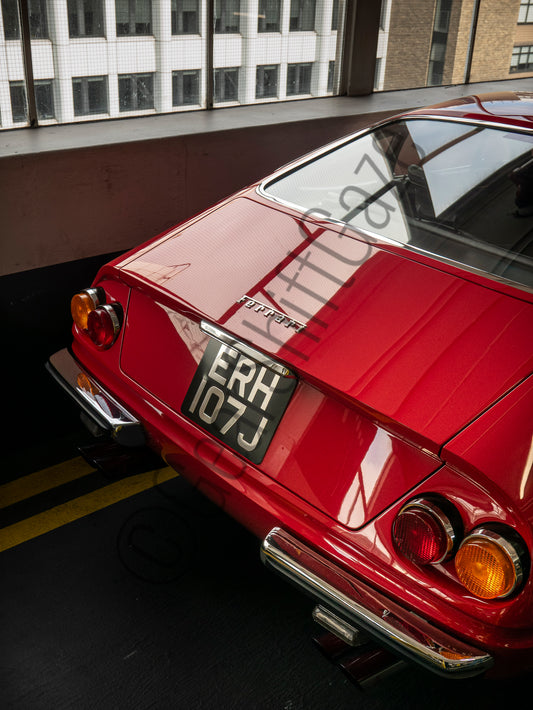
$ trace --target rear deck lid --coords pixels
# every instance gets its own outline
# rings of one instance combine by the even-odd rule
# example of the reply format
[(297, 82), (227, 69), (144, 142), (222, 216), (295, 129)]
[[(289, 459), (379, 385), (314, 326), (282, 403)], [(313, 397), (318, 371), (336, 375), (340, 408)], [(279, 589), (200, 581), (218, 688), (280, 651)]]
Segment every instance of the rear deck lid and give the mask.
[(333, 390), (403, 431), (407, 431), (434, 450), (530, 373), (533, 365), (533, 304), (518, 289), (515, 297), (488, 281), (485, 286), (427, 259), (425, 263), (410, 252), (386, 250), (333, 226), (317, 225), (286, 210), (240, 196), (119, 263), (118, 267), (151, 290), (153, 299), (175, 304), (176, 312), (194, 314), (194, 320), (204, 319), (270, 355), (322, 389)]

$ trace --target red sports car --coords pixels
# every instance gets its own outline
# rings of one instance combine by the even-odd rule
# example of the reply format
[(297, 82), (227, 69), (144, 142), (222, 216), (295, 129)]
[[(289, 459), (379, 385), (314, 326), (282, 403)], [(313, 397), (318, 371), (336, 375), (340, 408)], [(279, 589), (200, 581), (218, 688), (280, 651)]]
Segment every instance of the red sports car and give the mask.
[(316, 619), (348, 643), (357, 643), (359, 629), (395, 654), (447, 676), (518, 673), (533, 669), (533, 210), (533, 94), (506, 93), (465, 98), (395, 117), (322, 148), (101, 268), (93, 284), (72, 298), (74, 344), (51, 357), (48, 369), (79, 404), (92, 426), (127, 447), (150, 447), (262, 539), (263, 561), (317, 599)]

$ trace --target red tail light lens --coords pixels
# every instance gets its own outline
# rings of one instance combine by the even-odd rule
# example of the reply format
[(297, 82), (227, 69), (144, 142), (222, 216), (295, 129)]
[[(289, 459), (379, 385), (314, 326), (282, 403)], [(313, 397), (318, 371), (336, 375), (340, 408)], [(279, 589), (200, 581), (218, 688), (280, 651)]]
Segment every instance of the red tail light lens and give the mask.
[(90, 312), (87, 319), (87, 333), (95, 345), (101, 349), (107, 349), (113, 344), (120, 330), (121, 324), (121, 313), (118, 304), (108, 304), (99, 306)]
[(441, 563), (452, 554), (457, 540), (457, 522), (452, 523), (448, 512), (444, 512), (443, 507), (430, 500), (421, 498), (410, 501), (402, 508), (394, 520), (392, 533), (394, 542), (401, 553), (414, 562), (421, 565)]

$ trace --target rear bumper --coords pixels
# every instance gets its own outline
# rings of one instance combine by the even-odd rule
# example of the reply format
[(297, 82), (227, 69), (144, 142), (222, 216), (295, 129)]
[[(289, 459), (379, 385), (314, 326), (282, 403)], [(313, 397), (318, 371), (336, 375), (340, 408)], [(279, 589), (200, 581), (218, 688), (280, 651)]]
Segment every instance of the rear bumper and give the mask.
[(46, 369), (63, 389), (76, 403), (93, 424), (105, 433), (109, 434), (117, 443), (126, 446), (143, 446), (146, 442), (146, 435), (141, 422), (124, 408), (89, 375), (79, 364), (66, 348), (54, 354), (46, 365)]
[(288, 579), (350, 624), (366, 632), (380, 644), (408, 660), (414, 661), (432, 671), (444, 676), (461, 678), (482, 674), (494, 664), (490, 655), (454, 638), (387, 598), (320, 555), (280, 528), (273, 528), (263, 542), (261, 554), (265, 564)]

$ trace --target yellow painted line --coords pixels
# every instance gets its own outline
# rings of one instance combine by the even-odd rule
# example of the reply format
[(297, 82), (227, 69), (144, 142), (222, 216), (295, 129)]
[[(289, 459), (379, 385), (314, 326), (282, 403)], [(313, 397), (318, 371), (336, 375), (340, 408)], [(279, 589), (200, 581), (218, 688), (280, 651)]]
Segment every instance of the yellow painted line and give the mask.
[(7, 483), (0, 486), (0, 509), (4, 508), (29, 498), (85, 476), (96, 471), (83, 458), (79, 457), (61, 463)]
[(114, 483), (14, 524), (0, 530), (0, 552), (42, 535), (81, 518), (178, 476), (177, 472), (169, 467), (130, 477)]

